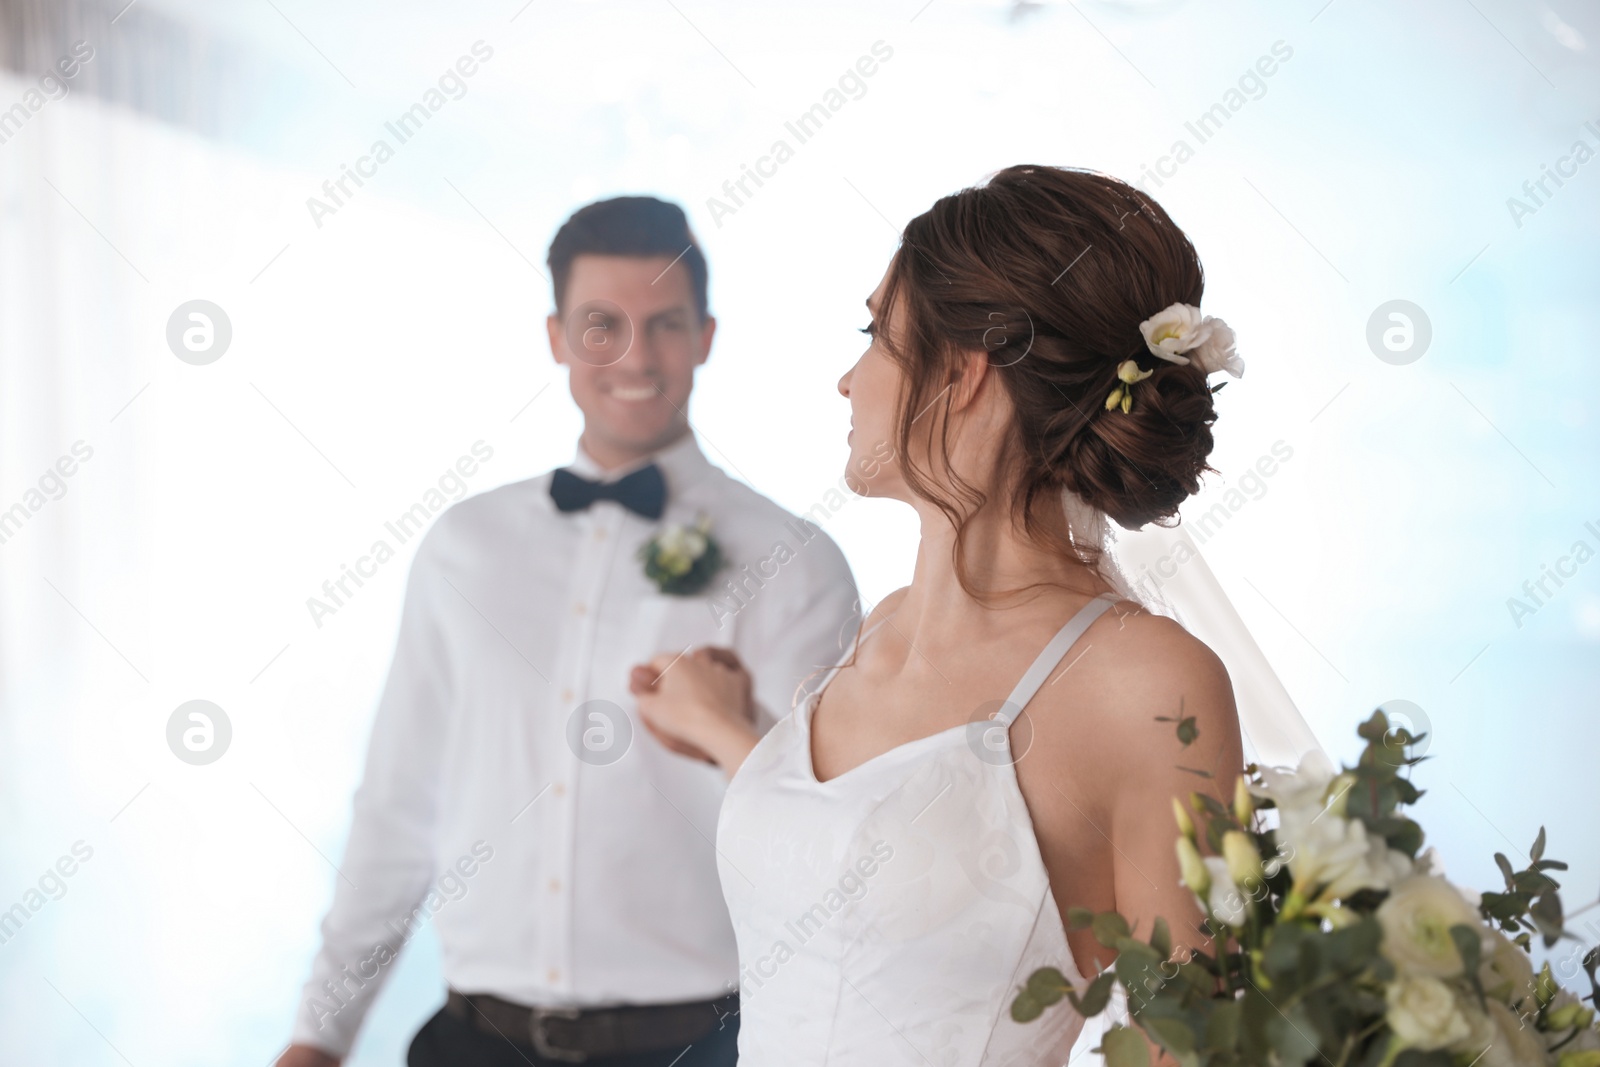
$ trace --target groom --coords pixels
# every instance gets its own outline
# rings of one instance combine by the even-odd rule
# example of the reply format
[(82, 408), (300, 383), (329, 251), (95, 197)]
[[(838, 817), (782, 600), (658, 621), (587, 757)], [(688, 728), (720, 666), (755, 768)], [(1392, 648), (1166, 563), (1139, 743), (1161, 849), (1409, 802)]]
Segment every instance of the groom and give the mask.
[[(411, 1042), (410, 1067), (587, 1063), (597, 1067), (707, 1067), (735, 1062), (738, 963), (712, 845), (725, 780), (714, 766), (639, 729), (629, 685), (630, 668), (662, 653), (733, 658), (727, 653), (686, 652), (692, 646), (730, 646), (755, 677), (749, 712), (761, 730), (790, 709), (795, 688), (818, 666), (833, 662), (858, 608), (848, 564), (828, 537), (709, 463), (686, 418), (696, 369), (707, 360), (716, 324), (707, 309), (707, 264), (679, 207), (649, 197), (621, 197), (584, 206), (558, 230), (548, 253), (556, 310), (547, 319), (549, 342), (585, 422), (571, 466), (468, 499), (442, 515), (421, 544), (408, 581), (396, 652), (377, 712), (336, 893), (281, 1067), (331, 1067), (347, 1054), (396, 953), (430, 914), (440, 937), (448, 999)], [(779, 542), (790, 548), (777, 572), (752, 579), (747, 564), (772, 557)], [(637, 553), (647, 543), (659, 548), (649, 569)], [(667, 531), (699, 522), (703, 537)]]

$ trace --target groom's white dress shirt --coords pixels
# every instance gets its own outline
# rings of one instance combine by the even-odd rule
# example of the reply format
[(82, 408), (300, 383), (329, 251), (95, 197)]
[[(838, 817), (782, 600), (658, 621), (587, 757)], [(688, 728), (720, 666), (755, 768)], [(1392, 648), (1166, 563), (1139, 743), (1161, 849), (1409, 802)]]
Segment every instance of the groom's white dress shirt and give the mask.
[[(791, 710), (797, 688), (836, 660), (853, 632), (860, 605), (848, 566), (833, 540), (707, 462), (692, 433), (655, 455), (668, 486), (666, 512), (656, 523), (607, 500), (563, 514), (549, 497), (550, 472), (470, 498), (444, 512), (419, 547), (408, 581), (396, 652), (379, 705), (332, 906), (322, 925), (323, 941), (297, 1012), (293, 1039), (344, 1055), (401, 945), (431, 916), (442, 944), (443, 976), (453, 988), (545, 1007), (708, 1000), (736, 989), (739, 962), (712, 845), (726, 780), (718, 768), (669, 752), (642, 727), (628, 688), (629, 669), (659, 653), (707, 644), (732, 646), (752, 671), (761, 729)], [(692, 523), (704, 514), (730, 563), (704, 592), (687, 596), (663, 595), (645, 575), (636, 549), (667, 523)], [(641, 465), (605, 473), (579, 448), (571, 469), (594, 480), (614, 480)]]

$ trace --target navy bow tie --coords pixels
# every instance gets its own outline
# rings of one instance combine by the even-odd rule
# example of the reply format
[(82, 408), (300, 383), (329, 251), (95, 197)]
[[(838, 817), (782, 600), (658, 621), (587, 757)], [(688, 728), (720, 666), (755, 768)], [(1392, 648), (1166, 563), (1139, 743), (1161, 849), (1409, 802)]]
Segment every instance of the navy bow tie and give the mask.
[(653, 463), (612, 482), (597, 482), (583, 477), (566, 468), (554, 470), (549, 493), (560, 512), (571, 512), (583, 510), (598, 500), (613, 500), (634, 513), (649, 519), (659, 519), (664, 512), (666, 485), (659, 467)]

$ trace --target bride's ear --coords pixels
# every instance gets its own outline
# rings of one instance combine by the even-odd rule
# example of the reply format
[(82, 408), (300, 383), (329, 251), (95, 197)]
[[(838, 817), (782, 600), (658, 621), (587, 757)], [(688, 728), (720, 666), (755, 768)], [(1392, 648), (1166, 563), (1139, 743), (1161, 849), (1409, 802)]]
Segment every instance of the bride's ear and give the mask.
[(976, 399), (985, 382), (989, 380), (988, 372), (990, 368), (988, 353), (983, 350), (969, 350), (961, 353), (957, 369), (952, 373), (950, 409), (951, 413), (963, 410)]

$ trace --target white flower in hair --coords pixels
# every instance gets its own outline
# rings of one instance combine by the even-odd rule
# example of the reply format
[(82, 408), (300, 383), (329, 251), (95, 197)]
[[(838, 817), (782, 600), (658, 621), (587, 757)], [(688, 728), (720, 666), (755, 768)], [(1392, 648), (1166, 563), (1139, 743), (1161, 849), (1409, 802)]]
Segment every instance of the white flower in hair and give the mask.
[(1140, 329), (1151, 352), (1160, 358), (1184, 366), (1191, 361), (1182, 354), (1204, 343), (1211, 331), (1211, 320), (1202, 317), (1197, 307), (1181, 303), (1174, 303), (1140, 324)]
[(1210, 334), (1193, 352), (1195, 361), (1207, 374), (1224, 371), (1236, 378), (1241, 378), (1244, 370), (1244, 362), (1235, 350), (1235, 333), (1222, 319), (1207, 318), (1212, 327)]
[(1183, 353), (1194, 352), (1194, 361), (1208, 374), (1224, 369), (1234, 377), (1241, 377), (1245, 365), (1234, 349), (1235, 334), (1222, 319), (1203, 315), (1196, 306), (1175, 302), (1139, 325), (1151, 354), (1178, 365), (1188, 365), (1192, 359)]

